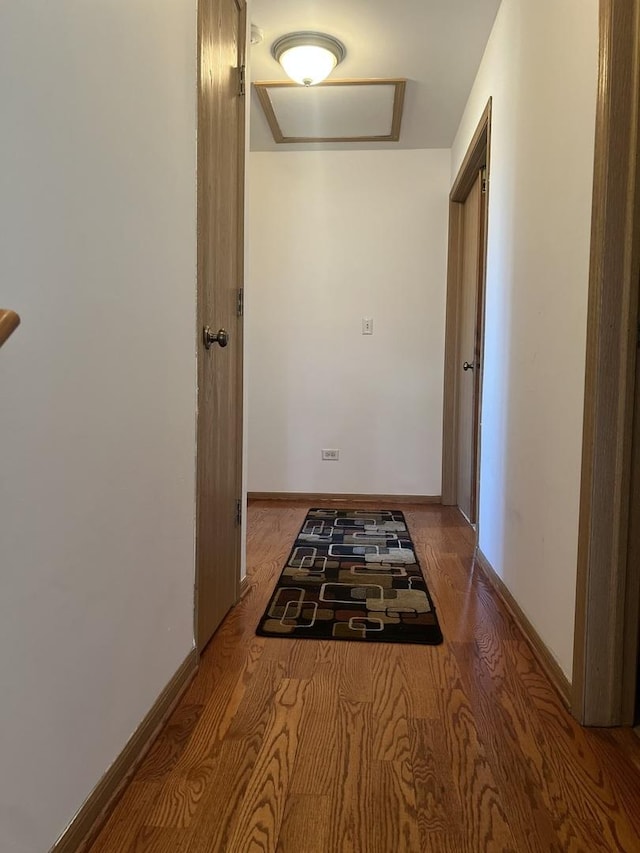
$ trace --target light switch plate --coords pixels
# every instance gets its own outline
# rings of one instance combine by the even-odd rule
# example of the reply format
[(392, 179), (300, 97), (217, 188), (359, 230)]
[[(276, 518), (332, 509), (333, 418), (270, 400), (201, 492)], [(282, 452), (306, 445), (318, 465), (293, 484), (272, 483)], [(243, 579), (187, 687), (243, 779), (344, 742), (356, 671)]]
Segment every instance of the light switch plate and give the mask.
[(373, 335), (373, 318), (362, 318), (362, 335)]

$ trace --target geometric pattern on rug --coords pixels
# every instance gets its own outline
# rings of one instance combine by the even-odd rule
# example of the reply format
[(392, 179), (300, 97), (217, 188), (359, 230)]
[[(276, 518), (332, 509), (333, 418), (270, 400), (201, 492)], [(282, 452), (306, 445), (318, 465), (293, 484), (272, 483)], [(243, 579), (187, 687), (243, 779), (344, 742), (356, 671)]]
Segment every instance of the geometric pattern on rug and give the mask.
[(419, 565), (403, 513), (395, 510), (341, 510), (317, 508), (309, 511), (257, 630), (260, 636), (426, 644), (435, 646), (443, 641), (433, 603)]

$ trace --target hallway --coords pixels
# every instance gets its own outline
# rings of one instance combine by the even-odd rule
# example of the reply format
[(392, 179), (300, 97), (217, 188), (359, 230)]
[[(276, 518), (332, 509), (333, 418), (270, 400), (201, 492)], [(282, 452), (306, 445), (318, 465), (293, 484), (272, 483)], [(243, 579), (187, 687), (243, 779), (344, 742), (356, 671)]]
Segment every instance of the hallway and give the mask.
[(305, 502), (260, 502), (250, 504), (248, 546), (249, 592), (222, 625), (204, 655), (197, 676), (92, 848), (90, 853), (258, 853), (389, 853), (511, 851), (632, 851), (640, 849), (640, 745), (630, 731), (582, 730), (566, 711), (481, 572), (471, 569), (474, 537), (457, 510), (433, 506), (402, 506), (438, 611), (446, 643), (438, 647), (258, 639), (253, 633), (308, 507)]

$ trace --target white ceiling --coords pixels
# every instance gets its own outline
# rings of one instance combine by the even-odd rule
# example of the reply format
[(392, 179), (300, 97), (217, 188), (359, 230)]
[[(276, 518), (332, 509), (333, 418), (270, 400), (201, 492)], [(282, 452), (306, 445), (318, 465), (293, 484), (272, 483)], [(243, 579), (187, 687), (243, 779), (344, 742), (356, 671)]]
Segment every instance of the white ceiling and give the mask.
[(347, 56), (332, 76), (338, 78), (401, 77), (408, 79), (401, 136), (399, 143), (345, 143), (275, 144), (256, 94), (252, 92), (251, 149), (259, 151), (309, 149), (447, 148), (451, 146), (501, 0), (252, 0), (251, 22), (264, 30), (264, 43), (251, 48), (250, 69), (252, 81), (288, 79), (270, 52), (272, 43), (282, 34), (303, 30), (317, 30), (338, 37), (346, 46)]

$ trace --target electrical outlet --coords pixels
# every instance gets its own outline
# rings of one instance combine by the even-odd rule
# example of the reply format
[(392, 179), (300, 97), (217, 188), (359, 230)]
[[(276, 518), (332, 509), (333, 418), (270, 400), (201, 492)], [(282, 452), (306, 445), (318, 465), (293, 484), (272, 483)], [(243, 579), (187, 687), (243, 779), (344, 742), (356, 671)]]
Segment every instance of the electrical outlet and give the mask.
[(373, 318), (362, 318), (362, 335), (373, 335)]
[(339, 449), (322, 449), (321, 454), (322, 452), (322, 461), (339, 461)]

